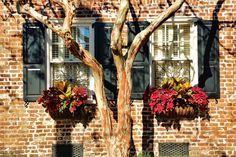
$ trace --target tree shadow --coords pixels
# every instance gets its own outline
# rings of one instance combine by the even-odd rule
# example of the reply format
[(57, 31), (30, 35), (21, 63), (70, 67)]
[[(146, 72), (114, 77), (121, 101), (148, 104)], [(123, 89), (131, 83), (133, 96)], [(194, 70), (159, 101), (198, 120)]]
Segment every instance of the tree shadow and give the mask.
[(149, 153), (149, 155), (153, 157), (154, 155), (154, 114), (152, 112), (148, 102), (149, 96), (151, 91), (149, 90), (150, 86), (151, 85), (148, 85), (143, 95), (143, 100), (142, 117), (143, 130), (142, 135), (142, 153)]
[[(219, 27), (218, 14), (225, 0), (219, 0), (217, 3), (215, 8), (213, 12), (213, 20), (211, 24), (211, 28), (207, 27), (204, 22), (198, 21), (198, 23), (202, 29), (207, 30), (208, 30), (209, 34), (208, 35), (208, 39), (206, 40), (206, 44), (204, 52), (204, 58), (203, 62), (204, 64), (203, 71), (200, 75), (199, 78), (199, 82), (198, 86), (202, 88), (204, 88), (206, 85), (207, 87), (206, 83), (209, 78), (213, 76), (212, 72), (212, 68), (210, 64), (210, 63), (212, 60), (212, 58), (217, 61), (219, 62), (219, 47), (220, 46), (216, 47), (214, 45), (219, 43)], [(218, 51), (216, 52), (216, 56), (212, 56), (211, 51)], [(217, 73), (219, 76), (219, 71)], [(219, 89), (218, 90), (219, 92)]]
[[(236, 24), (236, 21), (229, 21), (223, 20), (219, 21), (218, 16), (219, 12), (222, 7), (222, 6), (225, 1), (226, 0), (218, 0), (217, 2), (212, 16), (214, 21), (218, 22), (218, 27), (219, 27), (218, 29), (219, 31), (225, 28), (235, 28)], [(230, 48), (225, 47), (222, 43), (219, 42), (219, 45), (230, 54), (234, 56), (236, 56), (236, 52), (235, 51), (232, 47)], [(188, 7), (192, 13), (196, 18), (200, 19), (200, 17), (198, 17), (191, 5), (186, 1), (185, 2), (185, 3)], [(212, 34), (214, 33), (212, 29)]]
[[(136, 10), (135, 9), (131, 3), (130, 4), (130, 12), (133, 19), (133, 21), (138, 21), (138, 20), (141, 15), (141, 7), (140, 7), (142, 3), (140, 0), (139, 4), (140, 3), (140, 5), (138, 5), (138, 8), (140, 9)], [(139, 11), (138, 16), (136, 12), (138, 11), (138, 13)]]

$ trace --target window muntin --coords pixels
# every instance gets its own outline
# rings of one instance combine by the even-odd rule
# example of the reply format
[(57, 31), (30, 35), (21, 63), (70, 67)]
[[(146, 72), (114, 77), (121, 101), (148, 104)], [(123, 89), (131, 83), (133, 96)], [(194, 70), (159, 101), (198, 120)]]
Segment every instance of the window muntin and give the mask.
[[(63, 40), (59, 37), (53, 32), (50, 32), (50, 57), (49, 61), (50, 71), (50, 86), (51, 86), (57, 81), (63, 80), (77, 85), (89, 87), (91, 83), (90, 72), (88, 67), (81, 62), (78, 58), (74, 57), (64, 45)], [(92, 31), (91, 29), (91, 25), (87, 24), (89, 25), (76, 25), (72, 27), (72, 35), (75, 40), (81, 44), (84, 48), (90, 52), (92, 52), (92, 46), (91, 35)]]
[(160, 83), (163, 78), (174, 77), (183, 77), (187, 79), (191, 82), (195, 84), (196, 70), (194, 63), (196, 63), (197, 57), (193, 54), (196, 52), (193, 52), (195, 48), (191, 46), (194, 35), (193, 37), (194, 30), (191, 24), (187, 22), (175, 22), (166, 22), (155, 31), (152, 37), (152, 49), (153, 63), (152, 65), (154, 78), (154, 85), (156, 86)]

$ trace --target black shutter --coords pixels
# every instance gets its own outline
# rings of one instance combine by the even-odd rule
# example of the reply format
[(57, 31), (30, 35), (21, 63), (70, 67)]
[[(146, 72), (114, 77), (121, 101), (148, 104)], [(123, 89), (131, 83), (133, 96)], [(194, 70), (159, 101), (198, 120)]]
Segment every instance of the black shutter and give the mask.
[(24, 101), (30, 102), (31, 101), (36, 101), (37, 99), (40, 95), (42, 91), (42, 90), (46, 89), (46, 66), (45, 49), (46, 51), (45, 44), (45, 27), (40, 23), (24, 23), (23, 26), (23, 67), (24, 97)]
[(104, 71), (104, 78), (105, 90), (107, 97), (109, 100), (113, 100), (116, 99), (117, 95), (117, 90), (116, 79), (117, 81), (116, 74), (116, 69), (114, 63), (110, 46), (111, 33), (113, 24), (109, 23), (105, 23), (97, 22), (94, 24), (95, 34), (95, 57), (103, 67)]
[(220, 92), (219, 71), (219, 36), (218, 21), (206, 21), (198, 20), (196, 23), (198, 27), (198, 66), (199, 72), (198, 70), (199, 78), (199, 82), (198, 86), (202, 88), (208, 94), (209, 98), (214, 98), (216, 99), (220, 97)]
[[(142, 99), (144, 91), (149, 84), (150, 77), (149, 68), (149, 42), (147, 41), (143, 47), (140, 50), (137, 55), (133, 64), (132, 71), (132, 79), (133, 83), (132, 94), (131, 98), (134, 99)], [(140, 32), (146, 28), (149, 24), (149, 23), (145, 21), (146, 22), (129, 22), (127, 23), (128, 27), (128, 46), (130, 46), (135, 36)]]

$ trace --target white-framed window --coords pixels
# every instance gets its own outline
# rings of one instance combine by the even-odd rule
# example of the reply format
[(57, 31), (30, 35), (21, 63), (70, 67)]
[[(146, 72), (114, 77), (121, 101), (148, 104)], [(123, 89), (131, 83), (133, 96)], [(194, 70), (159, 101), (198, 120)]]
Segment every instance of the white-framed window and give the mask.
[(182, 77), (188, 79), (195, 86), (198, 82), (198, 65), (197, 42), (197, 27), (188, 19), (175, 19), (174, 17), (164, 23), (152, 34), (151, 39), (151, 52), (152, 60), (151, 71), (152, 77), (151, 81), (153, 85), (157, 86), (162, 79), (172, 77)]
[[(82, 86), (88, 87), (90, 89), (94, 88), (93, 87), (93, 79), (90, 72), (89, 67), (88, 67), (77, 58), (73, 56), (65, 46), (63, 40), (50, 30), (47, 31), (48, 34), (47, 51), (47, 67), (48, 71), (47, 85), (48, 87), (53, 86), (54, 82), (62, 80), (65, 81)], [(92, 24), (95, 20), (87, 19), (82, 19), (84, 20), (78, 19), (80, 20), (76, 20), (73, 22), (72, 31), (72, 35), (74, 39), (78, 42), (87, 50), (94, 55), (94, 35), (93, 31)]]

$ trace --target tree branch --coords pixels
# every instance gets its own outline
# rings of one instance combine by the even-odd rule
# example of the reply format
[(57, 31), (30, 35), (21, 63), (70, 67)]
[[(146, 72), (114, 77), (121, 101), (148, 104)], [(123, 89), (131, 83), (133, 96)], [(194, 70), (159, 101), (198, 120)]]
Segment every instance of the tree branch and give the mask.
[(115, 22), (113, 28), (111, 35), (112, 40), (111, 41), (111, 48), (115, 54), (123, 56), (122, 53), (122, 30), (125, 22), (129, 7), (129, 0), (121, 0), (119, 9), (117, 17)]
[(128, 70), (129, 69), (131, 69), (133, 62), (135, 58), (135, 57), (140, 49), (146, 42), (152, 33), (163, 23), (175, 13), (182, 5), (185, 1), (186, 0), (178, 0), (166, 10), (159, 15), (156, 20), (155, 20), (145, 29), (138, 34), (137, 34), (132, 43), (128, 51), (128, 57), (126, 61)]
[(65, 13), (65, 17), (63, 25), (63, 29), (66, 30), (70, 31), (72, 27), (71, 28), (72, 24), (73, 18), (75, 14), (75, 6), (73, 5), (73, 1), (68, 2), (67, 0), (63, 0), (66, 2), (64, 2), (65, 8), (64, 7)]
[(60, 25), (56, 25), (52, 22), (50, 20), (49, 21), (47, 16), (44, 16), (36, 11), (35, 9), (28, 4), (23, 4), (25, 5), (19, 6), (17, 7), (21, 7), (21, 9), (20, 13), (27, 14), (31, 16), (45, 25), (54, 32), (55, 32), (61, 37), (65, 36), (64, 35), (63, 29)]
[(103, 132), (104, 139), (108, 140), (112, 135), (113, 133), (112, 122), (106, 97), (105, 93), (104, 82), (103, 84), (104, 78), (102, 65), (85, 49), (72, 39), (68, 38), (68, 41), (66, 38), (65, 41), (67, 46), (72, 54), (78, 58), (83, 61), (83, 63), (90, 67), (93, 75), (94, 77), (94, 81), (97, 82), (93, 85), (95, 86), (94, 90), (96, 95), (96, 99), (99, 111), (101, 115), (102, 124), (104, 129)]
[(63, 24), (63, 30), (66, 32), (70, 32), (71, 34), (71, 29), (72, 23), (75, 13), (75, 6), (73, 5), (74, 1), (63, 0), (62, 2), (57, 0), (50, 0), (53, 2), (51, 3), (57, 4), (62, 7), (65, 13), (65, 16)]
[(65, 10), (65, 4), (63, 2), (56, 0), (50, 0), (52, 3), (57, 4), (60, 6)]
[(122, 52), (122, 32), (123, 28), (127, 15), (129, 8), (129, 0), (121, 0), (120, 5), (117, 16), (116, 20), (114, 23), (113, 29), (111, 35), (111, 47), (114, 61), (115, 65), (116, 65), (118, 82), (117, 83), (119, 89), (119, 86), (122, 76), (121, 76), (123, 71), (125, 70), (124, 65), (125, 67), (124, 62), (125, 64), (124, 58)]

